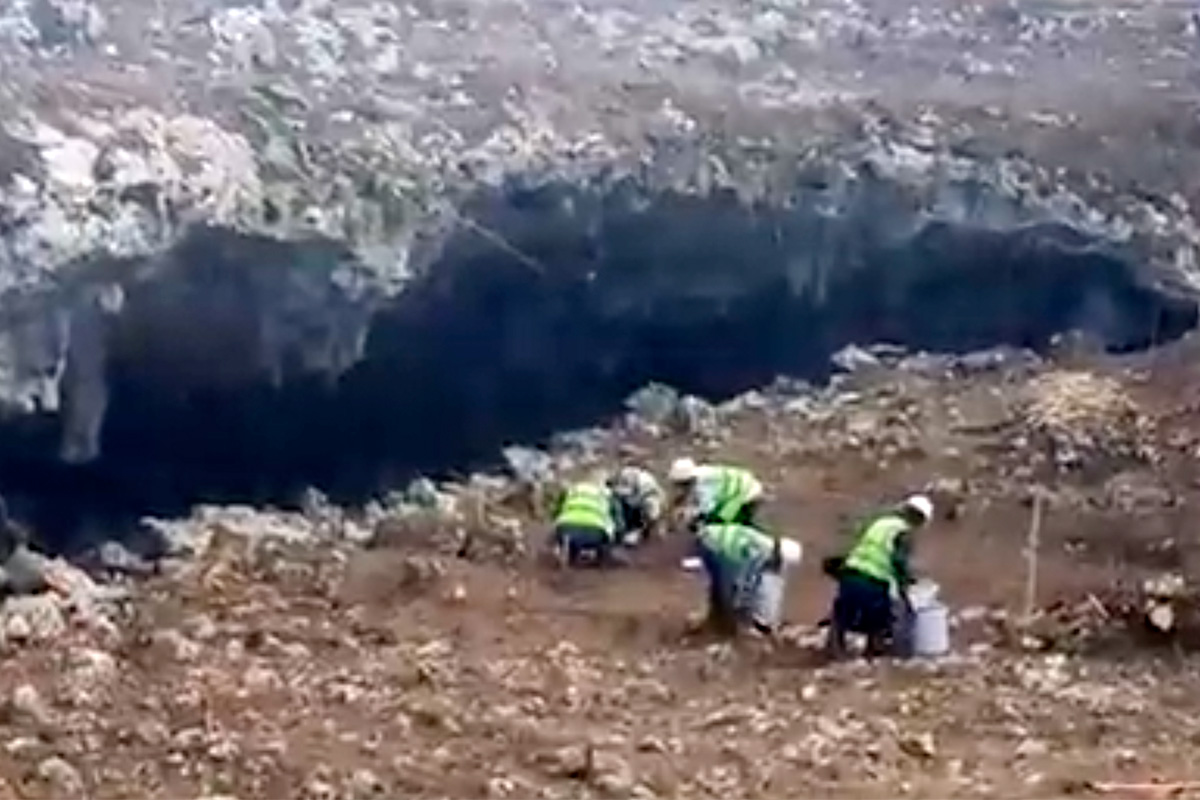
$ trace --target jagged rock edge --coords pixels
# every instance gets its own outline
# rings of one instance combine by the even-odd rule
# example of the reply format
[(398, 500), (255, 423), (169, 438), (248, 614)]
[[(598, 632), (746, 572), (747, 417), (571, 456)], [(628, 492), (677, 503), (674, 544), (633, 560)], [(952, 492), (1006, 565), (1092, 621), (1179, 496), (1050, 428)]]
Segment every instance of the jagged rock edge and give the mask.
[[(651, 155), (633, 169), (580, 170), (577, 166), (508, 175), (497, 184), (455, 188), (430, 203), (390, 255), (401, 264), (380, 274), (377, 255), (369, 262), (362, 259), (362, 243), (345, 242), (347, 261), (354, 261), (344, 295), (352, 302), (369, 293), (380, 304), (437, 265), (445, 244), (465, 225), (489, 235), (494, 246), (505, 247), (504, 235), (473, 219), (470, 206), (507, 201), (514, 193), (556, 187), (565, 194), (603, 196), (621, 190), (637, 202), (665, 193), (707, 198), (728, 192), (746, 205), (781, 204), (795, 208), (807, 205), (833, 218), (846, 213), (856, 201), (895, 192), (914, 201), (912, 213), (890, 234), (900, 240), (938, 222), (1012, 232), (1046, 223), (1066, 225), (1091, 242), (1082, 245), (1117, 252), (1147, 286), (1185, 296), (1195, 296), (1196, 278), (1187, 255), (1199, 237), (1186, 215), (1169, 227), (1160, 214), (1157, 235), (1144, 233), (1145, 226), (1129, 220), (1129, 202), (1119, 211), (1091, 206), (1069, 188), (1053, 187), (1044, 172), (1015, 158), (984, 164), (940, 150), (922, 149), (900, 139), (869, 138), (814, 145), (794, 161), (776, 153), (763, 158), (763, 149), (702, 137), (658, 142)], [(71, 372), (96, 375), (96, 355), (81, 359), (70, 345), (72, 328), (94, 324), (95, 310), (119, 317), (122, 293), (133, 285), (154, 280), (161, 257), (119, 260), (128, 271), (114, 270), (111, 256), (80, 260), (54, 277), (52, 288), (22, 294), (45, 330), (54, 332), (55, 358), (22, 376), (22, 326), (12, 318), (29, 317), (30, 307), (14, 309), (11, 289), (5, 301), (9, 321), (0, 330), (8, 352), (8, 373), (0, 399), (10, 414), (59, 410), (60, 398), (96, 395), (95, 388), (64, 393), (60, 384)], [(67, 461), (88, 461), (97, 456), (101, 398), (68, 408), (61, 453)], [(184, 225), (164, 255), (201, 228), (234, 235), (255, 235), (205, 222)], [(271, 236), (280, 242), (314, 240), (313, 234), (297, 231), (290, 237)], [(813, 290), (819, 293), (828, 275), (818, 275)], [(333, 378), (353, 364), (352, 360), (329, 373)], [(1149, 202), (1131, 211), (1149, 214)]]

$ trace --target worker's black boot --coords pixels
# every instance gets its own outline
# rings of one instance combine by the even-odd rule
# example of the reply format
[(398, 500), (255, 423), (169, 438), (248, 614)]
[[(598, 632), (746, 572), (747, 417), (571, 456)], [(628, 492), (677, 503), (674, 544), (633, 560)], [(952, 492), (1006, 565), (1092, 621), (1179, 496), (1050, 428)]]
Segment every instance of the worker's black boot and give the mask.
[(607, 569), (620, 568), (629, 566), (629, 561), (626, 556), (618, 551), (613, 547), (607, 547), (597, 550), (597, 564), (600, 568)]
[(846, 636), (845, 631), (838, 623), (835, 613), (831, 617), (826, 638), (824, 651), (827, 658), (833, 661), (843, 661), (847, 656)]
[(885, 657), (893, 653), (893, 641), (891, 635), (886, 632), (868, 634), (866, 646), (864, 653), (868, 659), (875, 659)]
[(737, 635), (738, 623), (736, 611), (723, 595), (718, 594), (714, 596), (710, 594), (710, 601), (705, 624), (705, 628), (712, 633), (726, 638)]

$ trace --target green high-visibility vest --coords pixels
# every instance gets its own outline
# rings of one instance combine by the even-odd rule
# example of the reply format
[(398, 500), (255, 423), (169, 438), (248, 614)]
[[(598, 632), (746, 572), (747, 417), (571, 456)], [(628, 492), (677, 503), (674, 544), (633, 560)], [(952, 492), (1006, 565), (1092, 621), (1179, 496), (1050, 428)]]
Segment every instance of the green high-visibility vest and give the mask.
[(554, 524), (561, 526), (574, 526), (602, 530), (610, 537), (615, 534), (615, 524), (612, 513), (612, 499), (610, 491), (605, 486), (589, 483), (579, 483), (569, 488), (561, 504)]
[(888, 513), (876, 519), (868, 525), (848, 555), (844, 563), (845, 568), (854, 570), (864, 575), (892, 585), (897, 581), (893, 563), (896, 540), (899, 535), (909, 530), (909, 524), (897, 515)]
[(699, 538), (703, 545), (715, 554), (732, 562), (740, 564), (756, 558), (764, 558), (771, 554), (774, 544), (773, 539), (766, 534), (752, 527), (738, 524), (723, 523), (706, 525), (701, 528)]
[(719, 467), (720, 480), (719, 487), (716, 493), (713, 512), (717, 518), (725, 522), (731, 522), (742, 507), (749, 499), (754, 490), (759, 487), (759, 483), (752, 473), (744, 469), (733, 467)]

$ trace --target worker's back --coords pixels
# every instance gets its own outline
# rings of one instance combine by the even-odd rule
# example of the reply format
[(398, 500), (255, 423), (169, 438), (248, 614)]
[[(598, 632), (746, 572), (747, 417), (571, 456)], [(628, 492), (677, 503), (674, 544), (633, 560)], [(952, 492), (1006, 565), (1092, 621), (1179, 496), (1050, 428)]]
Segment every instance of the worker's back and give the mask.
[(612, 494), (603, 484), (588, 482), (581, 482), (568, 487), (559, 506), (555, 521), (556, 525), (599, 529), (610, 535), (614, 533), (615, 527), (612, 510)]
[(702, 545), (722, 556), (738, 562), (769, 555), (773, 547), (774, 541), (770, 536), (756, 528), (735, 523), (712, 523), (701, 527), (698, 536)]

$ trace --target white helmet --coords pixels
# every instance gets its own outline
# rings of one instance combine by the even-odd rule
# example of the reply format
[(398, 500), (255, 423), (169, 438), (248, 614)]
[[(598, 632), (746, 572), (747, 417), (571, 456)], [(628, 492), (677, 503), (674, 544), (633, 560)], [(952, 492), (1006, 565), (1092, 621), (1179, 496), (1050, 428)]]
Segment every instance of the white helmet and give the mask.
[(934, 507), (932, 501), (926, 495), (916, 494), (908, 497), (901, 504), (903, 508), (911, 509), (921, 516), (924, 522), (928, 522), (933, 518), (934, 512)]
[(697, 466), (694, 460), (684, 457), (675, 460), (671, 466), (668, 475), (668, 480), (672, 483), (686, 483), (695, 480), (697, 473)]

